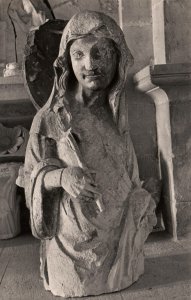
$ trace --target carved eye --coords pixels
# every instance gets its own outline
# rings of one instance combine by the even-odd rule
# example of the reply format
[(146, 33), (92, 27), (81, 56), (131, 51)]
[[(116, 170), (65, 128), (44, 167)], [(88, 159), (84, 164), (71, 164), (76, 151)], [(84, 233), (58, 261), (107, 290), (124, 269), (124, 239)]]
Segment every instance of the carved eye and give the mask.
[(77, 60), (82, 58), (83, 56), (83, 52), (79, 51), (76, 51), (72, 53), (72, 55), (76, 60), (77, 58)]

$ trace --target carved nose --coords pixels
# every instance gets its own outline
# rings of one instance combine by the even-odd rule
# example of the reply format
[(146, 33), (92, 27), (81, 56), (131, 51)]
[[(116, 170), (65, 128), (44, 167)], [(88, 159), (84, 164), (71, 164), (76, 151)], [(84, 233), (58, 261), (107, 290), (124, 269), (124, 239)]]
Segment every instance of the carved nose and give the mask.
[(86, 70), (93, 70), (97, 68), (94, 60), (91, 56), (90, 56), (86, 58), (85, 62), (85, 66)]

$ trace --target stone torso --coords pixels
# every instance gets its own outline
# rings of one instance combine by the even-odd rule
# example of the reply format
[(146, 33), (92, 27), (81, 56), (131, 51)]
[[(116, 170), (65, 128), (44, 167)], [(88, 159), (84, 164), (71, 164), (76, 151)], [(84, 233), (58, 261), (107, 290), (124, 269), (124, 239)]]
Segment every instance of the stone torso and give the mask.
[[(106, 229), (110, 230), (111, 228), (119, 225), (121, 214), (129, 193), (131, 187), (131, 183), (128, 175), (126, 163), (127, 158), (126, 147), (124, 137), (120, 136), (116, 126), (112, 118), (112, 115), (109, 107), (94, 103), (91, 107), (85, 107), (80, 104), (76, 104), (71, 108), (72, 120), (71, 124), (73, 137), (74, 137), (80, 151), (81, 156), (87, 168), (91, 170), (95, 171), (94, 178), (103, 197), (103, 202), (106, 210), (101, 214), (98, 214), (94, 223), (101, 225)], [(57, 148), (61, 159), (62, 157), (62, 144)], [(94, 205), (92, 203), (92, 209), (95, 209)], [(94, 217), (94, 213), (92, 211), (92, 217)], [(88, 217), (89, 218), (91, 216), (91, 212)]]

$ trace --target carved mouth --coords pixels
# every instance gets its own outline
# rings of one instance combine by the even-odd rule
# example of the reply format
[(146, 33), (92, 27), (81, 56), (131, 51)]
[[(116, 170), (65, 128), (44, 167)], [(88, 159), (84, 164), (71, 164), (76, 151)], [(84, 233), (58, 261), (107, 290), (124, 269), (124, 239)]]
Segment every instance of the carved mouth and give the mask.
[(88, 78), (86, 79), (94, 80), (99, 79), (101, 79), (99, 78), (103, 76), (100, 74), (84, 74), (83, 77), (83, 79)]

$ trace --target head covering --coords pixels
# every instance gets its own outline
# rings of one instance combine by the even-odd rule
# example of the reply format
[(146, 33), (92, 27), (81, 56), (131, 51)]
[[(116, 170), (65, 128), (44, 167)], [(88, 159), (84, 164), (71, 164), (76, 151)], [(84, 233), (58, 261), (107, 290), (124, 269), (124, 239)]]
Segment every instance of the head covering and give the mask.
[[(60, 44), (59, 54), (54, 64), (55, 72), (55, 81), (52, 93), (49, 99), (41, 111), (46, 110), (59, 114), (59, 125), (58, 127), (63, 131), (68, 131), (70, 120), (70, 114), (68, 110), (68, 103), (65, 95), (67, 87), (67, 80), (69, 75), (68, 52), (70, 43), (77, 39), (85, 37), (89, 35), (94, 35), (94, 37), (111, 39), (114, 43), (119, 53), (118, 76), (116, 83), (112, 86), (108, 96), (108, 99), (115, 123), (118, 127), (120, 133), (123, 134), (128, 129), (126, 104), (125, 87), (127, 76), (128, 67), (132, 64), (133, 58), (126, 44), (123, 32), (113, 19), (103, 13), (91, 11), (84, 11), (74, 15), (67, 24), (63, 32)], [(62, 111), (60, 115), (58, 111)], [(42, 129), (38, 128), (38, 132)]]

